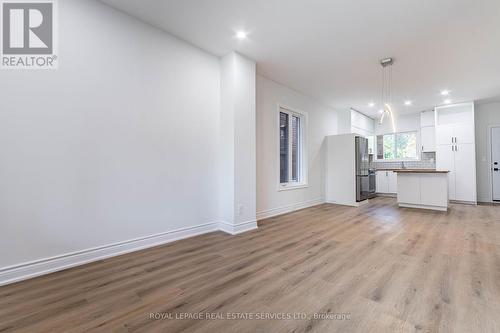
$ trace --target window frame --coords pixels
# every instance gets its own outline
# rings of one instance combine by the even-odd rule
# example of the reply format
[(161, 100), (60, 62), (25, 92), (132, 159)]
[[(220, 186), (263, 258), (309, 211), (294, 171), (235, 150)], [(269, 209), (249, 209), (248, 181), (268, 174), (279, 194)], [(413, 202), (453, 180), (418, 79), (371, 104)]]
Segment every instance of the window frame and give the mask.
[[(276, 136), (277, 144), (276, 142), (277, 176), (277, 187), (278, 191), (282, 191), (306, 188), (308, 187), (308, 116), (307, 112), (301, 111), (278, 103), (277, 108), (275, 129), (276, 131)], [(288, 177), (289, 181), (281, 184), (280, 169), (280, 113), (283, 112), (289, 114), (288, 121), (290, 127), (288, 143), (289, 149)], [(292, 144), (292, 133), (291, 126), (292, 116), (300, 118), (299, 133), (299, 181), (295, 182), (291, 181), (292, 175), (292, 165), (291, 161), (292, 157), (292, 152), (291, 148)]]
[[(393, 162), (416, 161), (421, 161), (420, 132), (419, 130), (411, 130), (409, 131), (405, 131), (392, 133), (376, 134), (375, 137), (375, 149), (374, 154), (375, 158), (374, 161), (379, 162)], [(399, 134), (410, 134), (414, 133), (416, 137), (416, 158), (406, 158), (384, 159), (378, 159), (378, 136), (394, 135), (395, 144), (394, 147), (397, 148), (396, 141), (396, 136)], [(396, 156), (396, 151), (394, 151), (394, 155)]]

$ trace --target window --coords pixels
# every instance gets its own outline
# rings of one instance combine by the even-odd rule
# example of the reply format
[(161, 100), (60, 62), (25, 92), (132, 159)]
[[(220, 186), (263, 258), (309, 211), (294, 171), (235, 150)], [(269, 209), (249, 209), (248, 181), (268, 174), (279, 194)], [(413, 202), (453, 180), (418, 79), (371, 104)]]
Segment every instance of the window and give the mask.
[(382, 160), (394, 160), (417, 159), (417, 132), (405, 132), (403, 133), (398, 133), (382, 135), (377, 136), (377, 159)]
[(279, 182), (282, 189), (288, 188), (301, 187), (306, 185), (305, 169), (304, 165), (305, 158), (304, 147), (305, 123), (306, 119), (305, 115), (280, 107), (279, 112), (279, 157), (280, 161), (279, 172)]

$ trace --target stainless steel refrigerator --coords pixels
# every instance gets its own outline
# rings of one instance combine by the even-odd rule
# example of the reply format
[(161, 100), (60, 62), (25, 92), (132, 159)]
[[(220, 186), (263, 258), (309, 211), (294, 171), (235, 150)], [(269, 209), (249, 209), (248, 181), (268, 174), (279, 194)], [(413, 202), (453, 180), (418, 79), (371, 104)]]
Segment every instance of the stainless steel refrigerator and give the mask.
[(355, 151), (356, 163), (356, 201), (359, 202), (371, 198), (375, 196), (376, 187), (376, 183), (375, 171), (370, 169), (370, 159), (368, 147), (368, 139), (361, 137), (355, 137), (355, 145), (356, 153)]

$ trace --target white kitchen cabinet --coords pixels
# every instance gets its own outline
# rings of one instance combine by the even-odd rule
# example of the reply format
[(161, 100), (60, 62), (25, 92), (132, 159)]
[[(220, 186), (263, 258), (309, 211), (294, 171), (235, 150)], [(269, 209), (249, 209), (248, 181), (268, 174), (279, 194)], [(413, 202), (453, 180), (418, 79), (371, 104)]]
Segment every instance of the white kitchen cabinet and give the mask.
[(475, 132), (474, 117), (474, 103), (463, 103), (459, 104), (440, 107), (435, 108), (436, 130), (436, 168), (439, 170), (449, 170), (449, 198), (453, 200), (471, 203), (477, 203), (476, 176)]
[(425, 111), (420, 113), (420, 117), (421, 129), (420, 133), (421, 143), (421, 152), (435, 152), (436, 148), (435, 125), (435, 111)]
[(449, 124), (441, 125), (437, 126), (436, 131), (436, 144), (456, 144), (467, 143), (467, 144), (475, 142), (475, 132), (474, 127), (467, 123), (468, 124)]
[(454, 138), (455, 144), (473, 144), (475, 141), (475, 131), (474, 126), (470, 126), (472, 125), (468, 123), (462, 123), (458, 124), (455, 124), (454, 129)]
[(422, 152), (434, 152), (436, 151), (435, 132), (435, 127), (422, 127), (421, 130), (421, 138)]
[(388, 193), (394, 194), (397, 193), (397, 175), (395, 172), (391, 171), (389, 171), (388, 174)]
[(376, 172), (376, 192), (378, 193), (391, 194), (396, 194), (397, 190), (397, 175), (392, 171), (385, 171), (381, 170)]
[(397, 198), (398, 202), (403, 203), (419, 203), (421, 198), (420, 195), (420, 174), (405, 174), (404, 176), (400, 176), (398, 186), (400, 190), (397, 191)]
[(455, 146), (454, 159), (455, 157), (455, 191), (454, 200), (463, 201), (473, 201), (470, 193), (475, 193), (475, 160), (470, 157), (475, 155), (475, 144), (460, 144)]
[(450, 199), (455, 200), (455, 183), (456, 185), (455, 178), (455, 154), (453, 145), (436, 145), (436, 170), (446, 170), (450, 171), (448, 175), (449, 180), (448, 184)]
[(423, 127), (434, 127), (435, 125), (435, 115), (434, 111), (423, 111), (425, 112), (421, 112), (421, 122), (420, 126)]
[(386, 171), (377, 171), (376, 174), (376, 192), (379, 193), (387, 193), (388, 191), (388, 178), (386, 175)]
[(420, 202), (422, 205), (429, 206), (448, 207), (448, 194), (446, 191), (448, 181), (446, 175), (440, 174), (420, 174)]
[(475, 158), (471, 158), (471, 156), (475, 156), (475, 144), (460, 144), (456, 145), (437, 145), (436, 162), (436, 168), (439, 170), (448, 170), (451, 172), (448, 174), (449, 182), (448, 181), (450, 199), (459, 201), (472, 202), (476, 201), (475, 192), (476, 194), (475, 165)]
[(436, 145), (449, 145), (454, 144), (454, 124), (446, 124), (444, 125), (440, 125), (436, 126), (435, 131), (435, 141)]
[(435, 172), (431, 171), (423, 173), (421, 172), (397, 172), (398, 182), (397, 199), (400, 207), (404, 207), (428, 209), (446, 211), (448, 208), (448, 178), (446, 172)]

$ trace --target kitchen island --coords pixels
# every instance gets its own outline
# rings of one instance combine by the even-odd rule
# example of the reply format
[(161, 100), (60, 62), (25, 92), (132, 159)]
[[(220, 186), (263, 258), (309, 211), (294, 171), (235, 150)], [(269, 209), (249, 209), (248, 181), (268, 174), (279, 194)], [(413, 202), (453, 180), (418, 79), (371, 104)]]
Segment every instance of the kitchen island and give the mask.
[(401, 169), (393, 171), (397, 173), (397, 200), (400, 207), (427, 209), (443, 211), (447, 211), (449, 202), (448, 193), (448, 175), (449, 171), (426, 169)]

